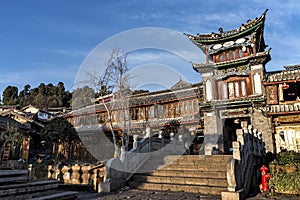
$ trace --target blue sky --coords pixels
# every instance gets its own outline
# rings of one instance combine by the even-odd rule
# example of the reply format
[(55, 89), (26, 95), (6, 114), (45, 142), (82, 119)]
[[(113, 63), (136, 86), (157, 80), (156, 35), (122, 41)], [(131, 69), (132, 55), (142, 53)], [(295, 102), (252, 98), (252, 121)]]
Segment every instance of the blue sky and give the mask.
[[(267, 64), (267, 71), (278, 70), (287, 65), (299, 64), (300, 52), (299, 26), (300, 16), (300, 1), (291, 1), (268, 0), (264, 1), (254, 0), (245, 1), (235, 0), (213, 0), (209, 1), (195, 0), (174, 0), (170, 1), (156, 0), (147, 1), (137, 0), (122, 1), (118, 0), (112, 1), (90, 0), (86, 1), (70, 0), (55, 0), (47, 1), (35, 0), (19, 1), (15, 0), (9, 1), (0, 1), (0, 94), (9, 85), (13, 85), (22, 90), (24, 85), (29, 84), (33, 87), (37, 87), (41, 82), (56, 84), (60, 81), (64, 82), (67, 89), (71, 91), (76, 74), (87, 55), (99, 44), (115, 34), (137, 28), (148, 27), (168, 28), (179, 32), (192, 34), (217, 32), (220, 26), (224, 31), (237, 28), (248, 20), (259, 16), (268, 8), (265, 30), (265, 36), (266, 44), (272, 48), (271, 53), (272, 60)], [(187, 81), (194, 83), (200, 81), (200, 76), (191, 69), (191, 65), (171, 54), (160, 51), (144, 51), (131, 53), (128, 57), (129, 63), (134, 65), (138, 64), (157, 63), (183, 69), (184, 76)]]

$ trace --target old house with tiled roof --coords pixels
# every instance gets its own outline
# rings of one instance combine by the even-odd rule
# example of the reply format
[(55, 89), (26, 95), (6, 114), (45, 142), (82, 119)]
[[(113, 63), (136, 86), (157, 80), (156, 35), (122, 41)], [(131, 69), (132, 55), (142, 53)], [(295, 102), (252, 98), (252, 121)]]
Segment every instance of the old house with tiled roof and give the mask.
[(270, 116), (273, 126), (274, 137), (276, 149), (277, 154), (282, 151), (291, 151), (300, 152), (300, 85), (299, 81), (300, 75), (300, 65), (295, 65), (293, 66), (286, 66), (285, 70), (273, 72), (268, 72), (264, 85), (266, 89), (267, 106), (266, 113)]
[[(180, 79), (174, 86), (169, 89), (152, 92), (146, 92), (134, 94), (131, 95), (129, 100), (130, 126), (130, 140), (133, 141), (133, 136), (135, 135), (141, 138), (147, 137), (149, 133), (154, 134), (160, 134), (167, 138), (175, 136), (179, 129), (195, 137), (195, 145), (190, 147), (192, 152), (196, 154), (199, 150), (199, 146), (202, 142), (203, 138), (203, 128), (199, 111), (199, 103), (203, 100), (202, 95), (202, 83), (192, 84)], [(109, 129), (107, 125), (109, 123), (107, 111), (99, 98), (95, 105), (71, 112), (64, 116), (78, 129), (83, 128), (89, 125), (97, 125), (101, 126), (108, 137), (112, 137)], [(103, 97), (108, 107), (112, 107), (111, 112), (113, 127), (115, 131), (120, 131), (120, 121), (119, 110), (113, 107), (113, 95), (110, 95)], [(89, 144), (96, 143), (99, 145), (102, 141), (95, 142), (96, 137), (91, 137), (92, 132), (88, 130), (89, 133), (83, 133), (79, 131), (82, 140)], [(88, 142), (89, 138), (93, 138), (94, 141)]]

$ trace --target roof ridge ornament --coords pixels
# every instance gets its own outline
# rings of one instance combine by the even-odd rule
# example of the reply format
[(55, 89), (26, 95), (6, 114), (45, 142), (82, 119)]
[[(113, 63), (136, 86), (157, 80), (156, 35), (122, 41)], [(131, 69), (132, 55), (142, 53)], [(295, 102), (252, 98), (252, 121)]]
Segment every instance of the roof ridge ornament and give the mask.
[(220, 27), (218, 30), (219, 30), (219, 33), (212, 32), (211, 34), (203, 34), (197, 33), (197, 35), (195, 36), (189, 34), (183, 33), (191, 40), (193, 40), (198, 43), (201, 42), (212, 42), (218, 40), (225, 40), (236, 35), (241, 34), (245, 31), (250, 30), (258, 26), (260, 26), (263, 24), (264, 24), (265, 17), (268, 10), (267, 8), (259, 18), (257, 18), (257, 17), (251, 20), (249, 20), (245, 23), (241, 24), (241, 26), (235, 29), (230, 30), (226, 31), (223, 31), (223, 28)]

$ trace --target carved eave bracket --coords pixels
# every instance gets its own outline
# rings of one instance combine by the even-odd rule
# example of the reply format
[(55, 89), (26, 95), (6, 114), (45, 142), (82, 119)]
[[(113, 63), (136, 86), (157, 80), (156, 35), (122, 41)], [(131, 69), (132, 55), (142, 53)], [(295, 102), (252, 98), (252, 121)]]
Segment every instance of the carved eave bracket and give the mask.
[(255, 54), (257, 55), (251, 56), (249, 57), (249, 61), (251, 65), (255, 65), (262, 64), (264, 65), (271, 60), (270, 52), (271, 48), (266, 51), (259, 53)]
[(193, 69), (197, 72), (202, 74), (204, 73), (208, 73), (213, 72), (213, 69), (214, 71), (216, 65), (213, 63), (201, 63), (203, 64), (192, 63)]

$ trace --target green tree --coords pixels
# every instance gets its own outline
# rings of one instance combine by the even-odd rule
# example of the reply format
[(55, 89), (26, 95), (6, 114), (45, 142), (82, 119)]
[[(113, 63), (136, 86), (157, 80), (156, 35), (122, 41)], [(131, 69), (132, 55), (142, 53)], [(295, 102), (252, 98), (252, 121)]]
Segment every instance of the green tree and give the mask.
[(79, 139), (78, 135), (75, 129), (72, 124), (68, 122), (65, 118), (61, 117), (57, 117), (53, 119), (42, 129), (41, 133), (43, 139), (55, 145), (56, 144), (67, 144), (69, 148), (68, 156), (70, 160), (71, 152), (72, 142)]
[(28, 85), (25, 85), (23, 90), (21, 91), (20, 91), (18, 99), (19, 99), (19, 105), (23, 107), (24, 106), (26, 106), (30, 104), (29, 98), (30, 94), (30, 90), (31, 86), (27, 84)]
[(91, 99), (94, 99), (95, 97), (95, 92), (91, 87), (85, 86), (82, 88), (78, 88), (73, 91), (72, 98), (72, 105), (73, 109), (79, 109), (87, 106), (92, 105)]
[(3, 92), (3, 105), (14, 105), (18, 104), (18, 88), (14, 86), (8, 86)]
[(7, 130), (3, 131), (0, 135), (0, 139), (3, 147), (8, 146), (10, 146), (10, 149), (12, 153), (12, 157), (15, 158), (17, 158), (18, 155), (15, 155), (15, 151), (18, 147), (20, 149), (21, 146), (23, 141), (26, 137), (20, 130), (17, 125), (8, 125)]

